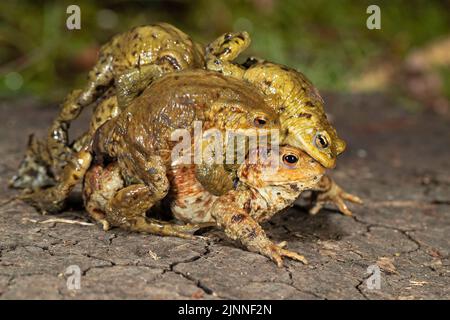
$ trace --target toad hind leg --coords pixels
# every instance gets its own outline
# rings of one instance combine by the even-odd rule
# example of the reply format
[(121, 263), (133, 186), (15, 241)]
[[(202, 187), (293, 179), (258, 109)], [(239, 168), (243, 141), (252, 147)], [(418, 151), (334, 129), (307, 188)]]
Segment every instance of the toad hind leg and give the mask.
[(58, 212), (62, 210), (66, 199), (75, 186), (84, 176), (91, 163), (92, 159), (91, 153), (85, 150), (81, 150), (64, 168), (61, 180), (55, 186), (45, 189), (38, 190), (28, 194), (24, 194), (19, 197), (21, 199), (35, 207), (41, 211), (46, 212)]
[(206, 49), (206, 65), (207, 69), (223, 73), (224, 75), (238, 78), (242, 78), (245, 70), (232, 62), (234, 59), (250, 45), (250, 38), (248, 32), (235, 32), (231, 33), (226, 33), (208, 45)]
[(259, 253), (269, 258), (276, 263), (279, 267), (283, 267), (283, 257), (287, 257), (301, 262), (307, 265), (307, 260), (300, 254), (285, 249), (283, 244), (278, 245), (272, 242), (267, 236), (259, 224), (244, 210), (236, 205), (236, 192), (232, 191), (217, 199), (211, 211), (211, 216), (216, 219), (217, 224), (223, 228), (227, 236), (234, 240), (239, 240), (248, 250)]
[(158, 184), (150, 186), (140, 183), (131, 184), (127, 186), (121, 173), (121, 169), (117, 163), (112, 163), (105, 167), (98, 164), (93, 165), (86, 174), (83, 187), (83, 197), (85, 202), (85, 206), (91, 217), (102, 224), (105, 231), (113, 227), (119, 227), (133, 231), (148, 233), (166, 236), (173, 236), (191, 239), (195, 237), (191, 234), (203, 226), (195, 225), (179, 225), (147, 218), (145, 213), (166, 195), (164, 191), (169, 183), (161, 177)]
[(114, 79), (112, 71), (112, 57), (105, 52), (100, 58), (96, 66), (89, 72), (88, 79), (88, 83), (83, 90), (75, 90), (70, 93), (62, 105), (59, 114), (52, 124), (49, 130), (47, 140), (48, 147), (52, 162), (53, 167), (59, 170), (65, 165), (72, 154), (72, 150), (68, 146), (69, 141), (68, 132), (71, 121), (77, 118), (83, 109), (85, 107), (92, 103), (103, 94), (107, 87), (110, 86)]
[(28, 143), (26, 153), (18, 168), (17, 174), (13, 176), (9, 182), (9, 186), (13, 188), (24, 189), (38, 189), (53, 185), (55, 184), (55, 179), (52, 172), (44, 144), (33, 135), (30, 135)]
[(196, 225), (178, 225), (153, 219), (150, 219), (145, 216), (147, 210), (151, 208), (156, 202), (160, 200), (158, 196), (155, 197), (149, 187), (143, 184), (134, 184), (119, 190), (110, 200), (107, 206), (105, 219), (112, 226), (116, 226), (133, 231), (141, 232), (165, 236), (173, 236), (188, 239), (196, 238), (191, 234), (200, 228)]

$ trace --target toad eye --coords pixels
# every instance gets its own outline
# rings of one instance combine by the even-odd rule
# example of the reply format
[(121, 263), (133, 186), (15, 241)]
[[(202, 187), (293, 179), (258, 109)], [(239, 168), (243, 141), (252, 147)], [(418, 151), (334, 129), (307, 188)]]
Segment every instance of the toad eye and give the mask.
[(314, 140), (314, 145), (320, 149), (326, 149), (329, 145), (328, 139), (327, 139), (325, 135), (319, 133), (315, 135)]
[(262, 127), (266, 125), (267, 121), (265, 118), (259, 116), (254, 119), (254, 125), (257, 127)]
[(297, 163), (298, 159), (298, 157), (294, 155), (290, 154), (286, 154), (288, 155), (283, 155), (283, 163), (284, 163), (291, 166), (296, 163)]

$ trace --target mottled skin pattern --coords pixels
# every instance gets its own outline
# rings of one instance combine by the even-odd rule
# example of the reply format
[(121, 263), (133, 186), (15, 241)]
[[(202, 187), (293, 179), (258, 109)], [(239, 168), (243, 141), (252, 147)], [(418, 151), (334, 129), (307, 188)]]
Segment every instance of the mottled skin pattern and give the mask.
[[(274, 244), (267, 236), (259, 223), (269, 219), (278, 212), (293, 204), (303, 190), (310, 189), (315, 186), (326, 169), (299, 149), (284, 145), (279, 152), (265, 151), (269, 155), (263, 159), (256, 150), (252, 150), (246, 161), (240, 165), (237, 176), (238, 180), (234, 189), (219, 197), (210, 194), (195, 178), (195, 165), (183, 165), (174, 160), (167, 170), (172, 189), (164, 200), (169, 206), (174, 217), (187, 225), (171, 225), (160, 223), (144, 231), (157, 234), (179, 236), (185, 238), (191, 237), (191, 232), (202, 226), (215, 226), (225, 231), (226, 235), (232, 239), (240, 241), (248, 250), (265, 255), (282, 267), (283, 257), (288, 257), (306, 263), (306, 259), (297, 253), (284, 249), (285, 244)], [(113, 225), (129, 228), (129, 224), (123, 222), (123, 217), (112, 213), (111, 208), (118, 206), (118, 191), (126, 184), (118, 163), (111, 163), (105, 167), (96, 164), (87, 173), (83, 189), (86, 207), (93, 218), (107, 226)], [(136, 217), (143, 219), (140, 213), (143, 208), (131, 208), (128, 204), (126, 213), (128, 221), (136, 221)], [(257, 161), (250, 161), (252, 154)], [(134, 195), (144, 195), (138, 191)], [(141, 205), (142, 201), (135, 203)]]
[(10, 179), (9, 186), (15, 188), (28, 188), (33, 190), (54, 185), (55, 181), (54, 173), (50, 168), (51, 160), (48, 154), (46, 146), (40, 139), (39, 141), (33, 133), (29, 138), (26, 151), (24, 157), (20, 163), (17, 173)]
[(245, 80), (258, 88), (265, 95), (268, 102), (280, 115), (282, 122), (282, 129), (287, 132), (286, 142), (303, 150), (327, 168), (333, 168), (338, 154), (345, 150), (345, 142), (337, 136), (336, 131), (328, 121), (324, 109), (324, 103), (317, 90), (307, 78), (299, 72), (285, 66), (251, 58), (243, 65), (234, 64), (233, 60), (250, 45), (249, 35), (245, 32), (238, 32), (224, 34), (216, 40), (209, 44), (206, 50), (206, 64), (208, 69), (220, 72), (225, 75)]
[[(68, 131), (71, 121), (78, 117), (82, 110), (102, 97), (109, 88), (113, 87), (117, 90), (116, 94), (120, 106), (124, 107), (154, 79), (168, 72), (179, 71), (188, 68), (204, 68), (204, 57), (203, 48), (184, 33), (170, 24), (164, 23), (159, 23), (152, 25), (137, 27), (114, 37), (100, 49), (98, 62), (89, 73), (87, 85), (82, 90), (78, 89), (69, 94), (62, 105), (59, 114), (50, 127), (46, 141), (34, 141), (34, 147), (31, 144), (26, 156), (19, 169), (19, 173), (11, 180), (11, 186), (18, 188), (38, 188), (53, 184), (59, 177), (63, 168), (73, 154), (73, 149), (69, 147)], [(80, 142), (76, 147), (80, 148)]]
[[(266, 102), (279, 113), (284, 139), (283, 143), (297, 147), (303, 150), (327, 168), (334, 168), (337, 156), (345, 150), (346, 145), (344, 141), (338, 137), (335, 129), (328, 121), (324, 109), (324, 103), (318, 91), (304, 75), (297, 71), (288, 67), (253, 58), (248, 59), (243, 65), (233, 64), (234, 59), (250, 45), (250, 38), (247, 32), (237, 32), (233, 33), (226, 33), (210, 44), (206, 50), (206, 69), (218, 71), (227, 76), (243, 79), (258, 88), (265, 96)], [(358, 197), (345, 192), (329, 177), (324, 178), (321, 184), (320, 194), (316, 197), (316, 205), (310, 210), (313, 215), (327, 202), (335, 203), (343, 214), (351, 215), (351, 211), (347, 207), (343, 200), (347, 200), (356, 203), (363, 203)]]
[(114, 93), (117, 91), (111, 88), (97, 101), (97, 105), (94, 110), (93, 116), (91, 118), (88, 131), (74, 141), (71, 147), (76, 152), (80, 151), (83, 147), (87, 145), (92, 141), (95, 131), (99, 128), (105, 123), (109, 120), (118, 116), (122, 109), (119, 106), (117, 95)]
[[(160, 155), (163, 164), (169, 157), (173, 146), (179, 141), (170, 141), (170, 135), (177, 129), (191, 129), (194, 121), (201, 121), (203, 131), (213, 128), (223, 132), (223, 137), (227, 129), (235, 130), (240, 129), (256, 129), (255, 133), (262, 129), (279, 129), (279, 122), (277, 114), (265, 104), (262, 95), (251, 90), (250, 86), (239, 80), (225, 77), (215, 72), (196, 70), (170, 74), (156, 81), (122, 113), (112, 121), (107, 123), (97, 133), (96, 142), (97, 152), (116, 159), (128, 169), (129, 176), (147, 176), (135, 167), (141, 162), (156, 154)], [(206, 185), (220, 185), (224, 179), (229, 180), (227, 176), (216, 176)], [(226, 188), (232, 187), (232, 180)], [(221, 189), (216, 193), (224, 193)], [(128, 150), (125, 156), (123, 150)]]
[[(255, 133), (262, 129), (280, 129), (278, 115), (264, 103), (262, 95), (251, 90), (246, 83), (240, 80), (225, 77), (216, 72), (197, 70), (172, 73), (155, 81), (123, 111), (116, 117), (108, 121), (97, 130), (92, 144), (84, 146), (64, 169), (62, 181), (53, 187), (21, 197), (41, 210), (46, 211), (60, 211), (68, 195), (78, 181), (83, 177), (94, 159), (94, 164), (106, 165), (116, 161), (126, 182), (123, 188), (117, 191), (112, 200), (108, 216), (117, 219), (104, 222), (105, 228), (111, 223), (137, 231), (145, 231), (154, 230), (155, 225), (145, 219), (145, 212), (167, 195), (169, 182), (165, 171), (171, 160), (171, 151), (178, 141), (171, 141), (171, 134), (177, 129), (186, 129), (191, 132), (194, 121), (201, 121), (203, 130), (215, 128), (223, 132), (228, 129), (255, 129)], [(227, 174), (215, 183), (216, 186), (223, 180), (229, 178)]]
[[(148, 189), (143, 185), (129, 189), (125, 188), (126, 184), (125, 179), (117, 162), (113, 162), (104, 167), (103, 165), (97, 164), (92, 165), (86, 174), (83, 185), (83, 197), (86, 209), (92, 218), (102, 224), (104, 230), (108, 230), (113, 226), (134, 230), (138, 229), (142, 232), (166, 236), (175, 236), (188, 239), (194, 238), (192, 232), (197, 231), (202, 224), (187, 224), (181, 225), (148, 218), (144, 215), (150, 205), (152, 206), (151, 198), (147, 193)], [(135, 198), (139, 198), (139, 201), (133, 201), (131, 204), (127, 202), (129, 198)]]
[[(231, 238), (240, 241), (248, 250), (259, 253), (268, 257), (281, 267), (283, 263), (282, 258), (286, 257), (307, 263), (304, 257), (294, 252), (283, 249), (285, 242), (277, 245), (270, 241), (258, 222), (266, 221), (279, 211), (291, 206), (303, 190), (314, 188), (326, 169), (299, 149), (288, 146), (280, 147), (279, 152), (268, 153), (271, 160), (278, 158), (279, 165), (274, 168), (269, 164), (259, 159), (256, 164), (251, 164), (241, 167), (238, 174), (239, 183), (236, 189), (231, 191), (217, 199), (211, 208), (211, 215), (219, 227), (223, 228), (226, 234)], [(287, 156), (291, 157), (289, 162)]]
[[(257, 87), (265, 94), (267, 103), (279, 112), (287, 138), (284, 142), (303, 149), (326, 167), (334, 167), (336, 156), (345, 149), (345, 143), (337, 137), (335, 129), (327, 122), (322, 99), (312, 84), (300, 73), (287, 67), (267, 62), (250, 59), (242, 66), (231, 63), (251, 42), (247, 32), (225, 34), (208, 46), (206, 57), (207, 67), (233, 77), (243, 78)], [(111, 84), (116, 90), (109, 89), (103, 96), (109, 98), (94, 114), (95, 129), (119, 112), (142, 90), (153, 80), (165, 73), (201, 64), (201, 51), (187, 36), (177, 29), (167, 24), (160, 24), (136, 28), (128, 32), (117, 36), (102, 48), (99, 62), (91, 73), (88, 87), (93, 92), (103, 92), (104, 87), (100, 85), (100, 90), (94, 91), (91, 87), (97, 85), (97, 76), (102, 76), (101, 69), (110, 70), (109, 76), (114, 76)], [(20, 166), (18, 174), (12, 179), (11, 185), (15, 187), (36, 189), (51, 185), (59, 179), (60, 169), (74, 149), (78, 151), (90, 140), (95, 130), (91, 130), (80, 139), (76, 140), (72, 148), (67, 147), (67, 129), (71, 120), (78, 115), (84, 105), (74, 101), (75, 97), (86, 95), (89, 89), (73, 91), (68, 97), (60, 115), (54, 122), (48, 143), (42, 142), (31, 136), (26, 155)], [(222, 168), (200, 167), (198, 177), (210, 192), (219, 193), (232, 185), (225, 179), (223, 184), (215, 185), (225, 173), (220, 172)], [(344, 192), (330, 179), (323, 180), (324, 190), (335, 190), (329, 194), (328, 200), (337, 203), (342, 212), (350, 214), (342, 199), (360, 203), (360, 199)], [(316, 212), (327, 198), (323, 195), (317, 198), (317, 206), (310, 212)], [(105, 68), (105, 61), (112, 59), (112, 69)], [(137, 62), (134, 58), (137, 52), (141, 52)], [(53, 139), (58, 136), (65, 137), (63, 140)], [(117, 98), (111, 96), (117, 94)], [(205, 178), (201, 179), (200, 174)]]
[[(345, 144), (327, 120), (320, 95), (311, 83), (300, 73), (287, 67), (251, 58), (243, 66), (231, 63), (251, 42), (246, 33), (226, 34), (207, 47), (206, 67), (228, 77), (223, 77), (214, 72), (200, 71), (182, 72), (183, 69), (205, 67), (202, 49), (179, 30), (166, 24), (136, 28), (114, 38), (101, 49), (99, 62), (90, 73), (87, 87), (83, 90), (74, 90), (67, 98), (58, 117), (53, 124), (46, 144), (31, 137), (26, 157), (21, 166), (22, 172), (16, 179), (16, 185), (39, 189), (58, 180), (56, 186), (21, 197), (44, 211), (60, 211), (68, 195), (76, 184), (83, 180), (83, 195), (86, 209), (93, 218), (102, 224), (105, 230), (115, 227), (161, 235), (193, 238), (192, 232), (201, 227), (214, 225), (224, 230), (231, 239), (238, 240), (248, 249), (265, 255), (281, 266), (283, 257), (289, 257), (306, 263), (304, 257), (270, 241), (259, 223), (268, 220), (277, 212), (293, 204), (303, 190), (320, 190), (315, 195), (316, 204), (310, 212), (317, 213), (326, 201), (333, 201), (344, 214), (351, 214), (343, 200), (360, 202), (359, 198), (344, 192), (327, 176), (322, 177), (326, 167), (334, 167), (336, 156), (345, 149)], [(269, 158), (280, 160), (276, 167), (258, 157), (257, 163), (225, 166), (178, 165), (169, 158), (175, 142), (171, 141), (170, 134), (176, 129), (185, 128), (191, 130), (195, 119), (203, 122), (203, 129), (216, 128), (222, 131), (227, 129), (280, 128), (284, 145), (279, 153), (269, 149)], [(95, 102), (96, 106), (89, 130), (72, 145), (68, 145), (67, 131), (71, 121), (77, 117), (83, 108)], [(146, 214), (154, 205), (169, 201), (172, 215), (184, 225), (147, 218)], [(159, 78), (176, 70), (180, 72)], [(259, 153), (254, 149), (248, 157)]]

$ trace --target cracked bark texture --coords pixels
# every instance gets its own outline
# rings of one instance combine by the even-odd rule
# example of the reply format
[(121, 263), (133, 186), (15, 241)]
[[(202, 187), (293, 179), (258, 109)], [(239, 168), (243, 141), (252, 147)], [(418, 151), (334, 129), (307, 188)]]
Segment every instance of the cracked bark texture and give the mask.
[[(0, 114), (3, 121), (0, 131), (0, 247), (0, 299), (102, 299), (113, 298), (162, 299), (398, 299), (450, 299), (449, 247), (450, 223), (450, 177), (449, 120), (430, 114), (410, 114), (386, 97), (378, 95), (326, 95), (327, 107), (339, 132), (348, 143), (348, 149), (338, 161), (338, 167), (330, 174), (348, 191), (356, 193), (365, 200), (365, 206), (352, 206), (354, 217), (341, 216), (331, 207), (324, 209), (316, 216), (308, 216), (300, 199), (299, 206), (279, 215), (263, 226), (274, 241), (287, 240), (289, 249), (298, 251), (308, 257), (309, 265), (286, 260), (282, 269), (262, 256), (242, 250), (239, 246), (225, 239), (221, 232), (213, 230), (202, 235), (209, 238), (194, 241), (130, 233), (115, 229), (105, 233), (99, 226), (72, 225), (57, 223), (43, 224), (39, 222), (53, 217), (40, 215), (32, 208), (18, 201), (4, 202), (17, 193), (7, 188), (7, 181), (13, 174), (24, 152), (28, 134), (35, 132), (42, 137), (56, 112), (55, 108), (38, 106), (31, 100), (0, 103)], [(65, 270), (69, 265), (78, 265), (82, 273), (80, 290), (67, 290)], [(370, 264), (381, 267), (381, 289), (368, 289), (366, 281)], [(75, 209), (62, 213), (57, 217), (86, 221), (87, 217), (75, 204)], [(75, 124), (74, 135), (87, 125), (86, 115)]]

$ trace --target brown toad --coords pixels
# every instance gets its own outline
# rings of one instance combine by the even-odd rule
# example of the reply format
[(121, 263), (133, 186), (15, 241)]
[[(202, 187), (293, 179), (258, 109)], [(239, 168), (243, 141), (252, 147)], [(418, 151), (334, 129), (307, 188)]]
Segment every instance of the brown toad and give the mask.
[[(193, 130), (194, 122), (200, 121), (203, 129), (215, 128), (221, 132), (232, 130), (253, 129), (255, 134), (271, 129), (279, 129), (278, 115), (265, 104), (262, 96), (240, 80), (222, 76), (218, 73), (204, 70), (195, 71), (182, 71), (170, 74), (155, 81), (123, 111), (116, 117), (103, 124), (95, 133), (93, 141), (82, 148), (74, 159), (65, 167), (59, 183), (54, 187), (37, 191), (22, 197), (43, 211), (59, 211), (71, 190), (82, 178), (94, 159), (95, 163), (117, 162), (121, 169), (123, 175), (127, 177), (127, 184), (117, 195), (116, 215), (121, 216), (129, 209), (136, 205), (145, 212), (166, 195), (170, 186), (165, 171), (170, 161), (172, 149), (178, 143), (172, 140), (172, 133), (178, 129)], [(230, 191), (233, 181), (222, 168), (223, 175), (213, 175), (208, 178), (213, 181), (216, 188)], [(143, 226), (133, 226), (138, 232)], [(202, 162), (195, 167), (204, 167)]]
[[(253, 85), (264, 94), (267, 104), (279, 113), (282, 130), (282, 134), (285, 138), (283, 143), (297, 147), (303, 150), (327, 168), (334, 168), (336, 161), (336, 157), (345, 150), (346, 144), (343, 140), (339, 138), (334, 127), (328, 122), (324, 107), (324, 102), (318, 91), (308, 79), (301, 73), (289, 67), (250, 57), (243, 65), (233, 63), (234, 59), (250, 45), (250, 38), (247, 32), (225, 33), (206, 47), (206, 63), (207, 69), (217, 71), (229, 76), (244, 80)], [(361, 204), (359, 197), (345, 192), (329, 176), (325, 176), (321, 182), (321, 191), (317, 194), (315, 206), (309, 211), (313, 214), (317, 213), (326, 202), (331, 202), (336, 204), (341, 212), (347, 215), (352, 215), (350, 211), (343, 200)]]
[[(171, 185), (171, 191), (165, 199), (169, 204), (171, 211), (175, 218), (187, 224), (181, 225), (153, 221), (152, 228), (144, 220), (149, 220), (143, 213), (142, 201), (134, 202), (136, 206), (132, 207), (127, 203), (127, 195), (121, 194), (127, 182), (118, 163), (110, 163), (105, 166), (101, 164), (93, 165), (87, 173), (83, 189), (86, 208), (92, 217), (106, 226), (118, 226), (131, 229), (131, 223), (144, 226), (140, 231), (163, 235), (170, 235), (192, 239), (191, 232), (203, 226), (215, 226), (223, 230), (229, 238), (240, 241), (248, 250), (259, 253), (272, 259), (279, 267), (283, 265), (283, 256), (306, 263), (306, 259), (297, 253), (284, 249), (284, 244), (276, 244), (271, 241), (259, 224), (269, 219), (275, 214), (292, 205), (302, 191), (314, 188), (326, 169), (299, 149), (288, 146), (281, 146), (279, 150), (258, 148), (251, 150), (245, 162), (240, 165), (237, 176), (238, 180), (233, 190), (221, 196), (215, 196), (210, 193), (196, 180), (194, 165), (180, 164), (177, 159), (172, 162), (167, 171)], [(132, 196), (142, 197), (145, 204), (145, 188), (132, 190)], [(121, 215), (117, 215), (116, 207), (120, 206), (126, 208)]]
[[(73, 149), (69, 147), (68, 129), (72, 121), (79, 116), (82, 110), (90, 104), (97, 103), (102, 99), (117, 96), (118, 102), (113, 110), (103, 114), (109, 118), (115, 114), (119, 105), (123, 108), (153, 80), (164, 74), (189, 68), (204, 68), (204, 51), (202, 47), (179, 29), (167, 23), (158, 23), (151, 25), (136, 27), (126, 32), (116, 35), (100, 49), (98, 61), (88, 75), (88, 82), (84, 88), (75, 90), (68, 95), (63, 103), (59, 114), (51, 124), (46, 141), (41, 141), (31, 136), (26, 155), (20, 166), (18, 174), (11, 181), (11, 186), (18, 188), (41, 188), (52, 184), (59, 179), (62, 169), (73, 154)], [(82, 143), (76, 142), (75, 150)]]

